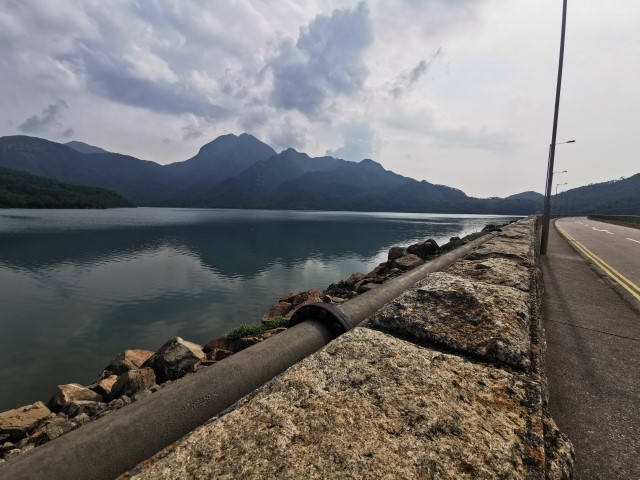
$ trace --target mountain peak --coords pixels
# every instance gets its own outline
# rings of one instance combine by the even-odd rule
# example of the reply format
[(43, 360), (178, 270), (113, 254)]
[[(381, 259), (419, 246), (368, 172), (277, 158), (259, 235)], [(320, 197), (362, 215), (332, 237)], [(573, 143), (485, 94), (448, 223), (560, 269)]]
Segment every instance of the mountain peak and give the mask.
[(236, 148), (240, 146), (253, 146), (256, 148), (265, 148), (263, 147), (271, 148), (252, 135), (247, 133), (243, 133), (239, 135), (229, 134), (221, 135), (210, 142), (204, 145), (200, 148), (199, 153), (219, 153)]
[(364, 159), (358, 163), (360, 164), (358, 165), (372, 169), (378, 170), (385, 171), (384, 167), (379, 163), (374, 161), (371, 159)]

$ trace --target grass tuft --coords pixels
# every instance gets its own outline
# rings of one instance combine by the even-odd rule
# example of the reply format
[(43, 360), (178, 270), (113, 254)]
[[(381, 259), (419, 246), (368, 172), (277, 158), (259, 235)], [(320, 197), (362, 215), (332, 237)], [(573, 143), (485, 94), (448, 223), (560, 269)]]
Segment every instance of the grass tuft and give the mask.
[(229, 339), (239, 339), (244, 337), (257, 335), (269, 330), (281, 327), (289, 328), (289, 320), (281, 316), (280, 316), (261, 324), (246, 324), (238, 326), (223, 336)]

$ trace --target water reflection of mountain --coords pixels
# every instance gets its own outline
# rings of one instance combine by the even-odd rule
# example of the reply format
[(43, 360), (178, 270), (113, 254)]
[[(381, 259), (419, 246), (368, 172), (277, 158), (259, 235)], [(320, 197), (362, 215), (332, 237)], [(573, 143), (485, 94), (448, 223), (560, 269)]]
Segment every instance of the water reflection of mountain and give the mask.
[[(330, 220), (323, 221), (285, 220), (228, 221), (172, 226), (65, 232), (54, 232), (46, 234), (5, 237), (0, 244), (0, 261), (10, 266), (36, 270), (66, 263), (98, 262), (111, 258), (132, 255), (167, 244), (187, 249), (206, 266), (227, 277), (249, 277), (263, 271), (276, 262), (289, 266), (308, 258), (323, 260), (350, 255), (370, 257), (386, 246), (405, 243), (410, 239), (433, 237), (447, 238), (460, 232), (463, 220), (436, 223), (389, 221), (377, 218), (370, 220), (359, 218), (342, 221)], [(483, 220), (477, 220), (480, 227)]]

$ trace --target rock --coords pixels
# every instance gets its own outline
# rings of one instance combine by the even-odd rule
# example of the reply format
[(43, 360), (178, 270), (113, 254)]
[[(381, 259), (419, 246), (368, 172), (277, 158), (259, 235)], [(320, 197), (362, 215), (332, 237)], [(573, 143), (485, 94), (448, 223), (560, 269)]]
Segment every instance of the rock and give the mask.
[(503, 285), (515, 288), (525, 292), (530, 291), (532, 280), (532, 276), (529, 268), (512, 259), (499, 257), (493, 258), (488, 257), (483, 260), (459, 260), (446, 270), (448, 273), (498, 285)]
[(437, 252), (439, 247), (437, 243), (432, 239), (428, 239), (428, 240), (412, 245), (407, 248), (407, 253), (413, 254), (423, 259), (427, 259), (433, 257)]
[(8, 441), (3, 443), (0, 446), (0, 455), (10, 450), (12, 450), (16, 448), (16, 445), (13, 443)]
[(569, 438), (559, 430), (553, 419), (545, 415), (543, 418), (545, 450), (546, 458), (546, 480), (572, 480), (575, 466), (575, 452)]
[(279, 302), (271, 307), (262, 317), (262, 322), (264, 323), (275, 318), (285, 316), (292, 308), (292, 304), (287, 302)]
[(303, 292), (297, 295), (293, 301), (293, 306), (298, 307), (309, 304), (313, 303), (317, 303), (322, 301), (321, 299), (324, 294), (320, 291), (316, 289), (313, 289), (306, 292)]
[(403, 247), (398, 246), (395, 246), (391, 247), (388, 253), (388, 261), (392, 261), (403, 256), (407, 254), (407, 249)]
[(84, 401), (101, 402), (103, 397), (99, 394), (88, 388), (78, 384), (66, 384), (64, 385), (59, 385), (54, 391), (47, 404), (50, 410), (56, 412), (66, 409), (71, 402)]
[(156, 353), (143, 364), (143, 367), (152, 369), (155, 373), (157, 382), (162, 383), (168, 380), (174, 380), (183, 376), (187, 373), (195, 371), (206, 356), (201, 347), (194, 343), (186, 341), (179, 337), (175, 337), (163, 345)]
[(121, 398), (117, 398), (108, 403), (108, 407), (111, 409), (117, 409), (122, 408), (125, 404), (125, 403)]
[(513, 288), (472, 281), (442, 272), (430, 273), (421, 281), (371, 316), (363, 325), (402, 338), (422, 346), (446, 348), (446, 350), (460, 352), (472, 357), (523, 370), (529, 367), (531, 346), (528, 296), (522, 291)]
[(72, 420), (75, 422), (80, 426), (90, 422), (91, 418), (86, 414), (82, 413), (78, 415)]
[(104, 398), (109, 398), (111, 395), (111, 391), (118, 378), (118, 375), (106, 375), (97, 382), (89, 386), (88, 388), (102, 396)]
[(344, 284), (355, 289), (355, 285), (361, 281), (365, 278), (364, 274), (363, 274), (359, 272), (353, 272), (347, 279), (343, 281)]
[(13, 443), (30, 433), (44, 421), (52, 417), (50, 409), (45, 406), (43, 402), (36, 402), (32, 404), (0, 413), (0, 435), (5, 436)]
[(140, 368), (140, 367), (155, 353), (147, 350), (125, 350), (124, 352), (116, 356), (105, 369), (105, 370), (113, 373), (119, 375), (129, 370)]
[(332, 296), (331, 299), (331, 303), (333, 303), (340, 304), (345, 302), (345, 299), (338, 297)]
[(65, 412), (69, 418), (73, 418), (82, 414), (86, 414), (90, 417), (93, 417), (97, 415), (107, 408), (107, 404), (102, 402), (93, 401), (85, 400), (79, 400), (77, 401), (73, 401), (68, 404), (65, 409)]
[(386, 273), (389, 268), (389, 266), (393, 264), (393, 262), (384, 262), (375, 267), (371, 273), (371, 274), (378, 275), (382, 275)]
[[(46, 438), (48, 440), (52, 440), (61, 436), (76, 428), (82, 424), (77, 421), (66, 419), (61, 417), (57, 417), (52, 420), (44, 425), (39, 430)], [(87, 415), (79, 415), (79, 417), (84, 417)]]
[(379, 286), (378, 284), (374, 283), (365, 283), (358, 289), (358, 293), (364, 293), (373, 289)]
[(219, 361), (224, 359), (232, 355), (233, 353), (232, 351), (223, 349), (213, 349), (207, 353), (207, 358), (210, 360)]
[(292, 303), (295, 298), (298, 294), (297, 292), (290, 292), (283, 295), (279, 298), (279, 302), (281, 302)]
[(394, 265), (398, 268), (404, 270), (409, 270), (414, 268), (422, 264), (424, 262), (421, 258), (414, 254), (410, 253), (393, 261)]
[(535, 264), (535, 254), (530, 235), (528, 238), (493, 238), (480, 246), (465, 257), (468, 260), (484, 260), (488, 258), (503, 258), (512, 260), (524, 267), (529, 268)]
[(4, 461), (8, 461), (13, 458), (14, 458), (24, 453), (22, 449), (18, 448), (16, 448), (11, 450), (6, 453), (3, 459)]
[(327, 303), (331, 303), (331, 296), (327, 295), (323, 295), (322, 299), (321, 297), (322, 302)]
[(445, 244), (440, 248), (444, 251), (450, 251), (462, 246), (469, 242), (460, 238), (456, 236), (457, 237), (451, 237), (448, 243)]
[(123, 395), (132, 396), (139, 392), (148, 388), (155, 384), (155, 372), (150, 368), (143, 368), (135, 370), (130, 370), (119, 376), (112, 389), (111, 393), (112, 397), (115, 397)]
[(493, 224), (487, 224), (480, 232), (487, 233), (496, 231), (499, 232), (501, 231), (501, 225)]
[(348, 295), (351, 290), (349, 287), (341, 286), (334, 284), (330, 284), (325, 293), (333, 298), (341, 298), (343, 299), (348, 298)]

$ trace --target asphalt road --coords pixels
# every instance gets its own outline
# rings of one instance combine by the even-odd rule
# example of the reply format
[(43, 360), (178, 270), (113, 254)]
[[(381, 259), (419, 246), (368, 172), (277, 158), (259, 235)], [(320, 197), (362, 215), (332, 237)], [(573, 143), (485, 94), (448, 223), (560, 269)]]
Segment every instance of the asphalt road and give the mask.
[(585, 217), (572, 217), (558, 220), (556, 224), (568, 240), (573, 242), (583, 256), (588, 258), (595, 266), (620, 288), (623, 293), (640, 301), (640, 229), (621, 226), (590, 220)]
[[(611, 280), (610, 276), (581, 250), (581, 257), (572, 246), (579, 250), (578, 243), (599, 258), (606, 259), (606, 263), (629, 276), (637, 279), (640, 248), (626, 239), (629, 229), (637, 240), (640, 231), (578, 219), (582, 224), (570, 219), (555, 223), (574, 239), (573, 246), (552, 227), (550, 231), (548, 254), (540, 256), (544, 279), (544, 290), (542, 312), (547, 346), (545, 362), (549, 392), (549, 411), (561, 429), (573, 442), (576, 453), (575, 480), (640, 480), (640, 314), (637, 308), (640, 302)], [(591, 227), (612, 232), (599, 232)]]

